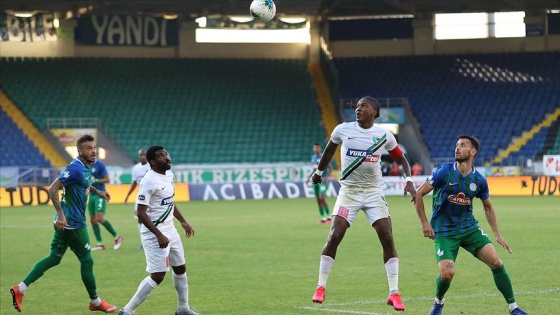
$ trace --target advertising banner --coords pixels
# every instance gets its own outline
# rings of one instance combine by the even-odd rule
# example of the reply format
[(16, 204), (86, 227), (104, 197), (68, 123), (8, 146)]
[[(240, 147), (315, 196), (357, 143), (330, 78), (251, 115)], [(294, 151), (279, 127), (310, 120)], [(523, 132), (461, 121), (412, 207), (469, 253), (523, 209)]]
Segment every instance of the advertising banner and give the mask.
[(178, 46), (178, 34), (179, 24), (177, 19), (168, 20), (164, 18), (144, 15), (132, 16), (134, 15), (82, 15), (78, 20), (78, 25), (75, 31), (76, 40), (85, 45), (133, 46), (161, 47)]
[(35, 14), (29, 17), (18, 17), (14, 15), (4, 13), (0, 13), (0, 41), (5, 42), (24, 42), (29, 43), (38, 42), (53, 41), (57, 40), (56, 30), (53, 24), (53, 20), (54, 18), (52, 13), (41, 13)]
[(543, 171), (545, 175), (552, 176), (560, 176), (560, 155), (544, 155), (543, 158)]
[[(28, 186), (26, 187), (16, 187), (8, 188), (4, 187), (0, 188), (0, 207), (23, 206), (52, 205), (48, 191), (48, 186)], [(110, 193), (111, 197), (109, 204), (122, 204), (131, 185), (107, 185), (105, 189)], [(176, 183), (174, 201), (177, 202), (186, 202), (190, 200), (189, 195), (189, 188), (187, 183)], [(137, 188), (129, 198), (130, 206), (134, 205), (134, 199), (138, 190)]]
[[(173, 165), (172, 170), (175, 175), (175, 182), (195, 184), (204, 183), (240, 183), (279, 182), (290, 181), (294, 182), (306, 180), (313, 170), (309, 163), (276, 163), (274, 164), (263, 163), (259, 164), (233, 164), (211, 165)], [(126, 184), (131, 183), (131, 173), (132, 167), (127, 168), (108, 166), (107, 167), (111, 184)]]
[(78, 139), (82, 136), (87, 134), (91, 135), (95, 138), (97, 138), (97, 129), (93, 128), (54, 128), (49, 131), (54, 135), (61, 145), (66, 146), (76, 146)]

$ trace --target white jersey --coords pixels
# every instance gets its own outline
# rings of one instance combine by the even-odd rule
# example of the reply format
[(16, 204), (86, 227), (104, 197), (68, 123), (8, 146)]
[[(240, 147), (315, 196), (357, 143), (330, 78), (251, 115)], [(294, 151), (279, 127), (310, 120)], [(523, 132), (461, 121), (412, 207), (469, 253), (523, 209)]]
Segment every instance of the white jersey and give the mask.
[(362, 189), (372, 189), (382, 192), (383, 188), (382, 174), (380, 165), (382, 152), (384, 148), (388, 151), (395, 149), (398, 144), (393, 134), (387, 130), (375, 125), (368, 129), (364, 129), (359, 126), (357, 122), (346, 122), (338, 125), (333, 131), (331, 135), (331, 141), (337, 144), (342, 144), (341, 151), (341, 170), (339, 182), (343, 185), (349, 187), (358, 187)]
[[(173, 224), (174, 200), (174, 196), (175, 192), (174, 187), (174, 175), (169, 169), (164, 176), (152, 170), (149, 170), (142, 179), (140, 183), (140, 187), (137, 200), (138, 204), (148, 206), (147, 213), (150, 219), (160, 231), (167, 231), (175, 228)], [(143, 225), (142, 228), (141, 233), (151, 232)]]
[(132, 171), (132, 181), (138, 183), (136, 184), (140, 184), (140, 182), (144, 176), (150, 169), (150, 165), (149, 163), (143, 164), (140, 162), (133, 166)]

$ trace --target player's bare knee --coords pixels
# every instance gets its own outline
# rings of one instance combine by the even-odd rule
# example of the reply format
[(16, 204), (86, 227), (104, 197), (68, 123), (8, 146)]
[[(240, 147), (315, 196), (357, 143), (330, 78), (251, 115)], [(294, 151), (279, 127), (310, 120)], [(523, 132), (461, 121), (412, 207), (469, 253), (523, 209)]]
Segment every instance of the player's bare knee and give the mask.
[(487, 262), (487, 265), (492, 269), (498, 268), (502, 266), (502, 262), (499, 258), (495, 257), (497, 258), (490, 260), (492, 261)]
[(180, 275), (186, 273), (186, 266), (184, 265), (180, 265), (182, 266), (172, 266), (173, 271), (175, 274)]
[(159, 284), (164, 280), (166, 272), (158, 272), (156, 273), (151, 273), (150, 276), (152, 280), (158, 284)]

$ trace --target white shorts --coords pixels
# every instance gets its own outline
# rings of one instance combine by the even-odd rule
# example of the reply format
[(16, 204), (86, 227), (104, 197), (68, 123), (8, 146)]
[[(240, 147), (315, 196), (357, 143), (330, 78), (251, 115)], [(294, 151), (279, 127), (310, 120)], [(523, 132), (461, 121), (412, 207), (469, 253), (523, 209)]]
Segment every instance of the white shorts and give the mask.
[(175, 228), (169, 231), (162, 232), (169, 240), (169, 245), (165, 248), (160, 248), (156, 236), (150, 232), (141, 234), (142, 246), (143, 246), (147, 264), (146, 271), (150, 273), (163, 272), (169, 271), (171, 265), (174, 267), (184, 265), (185, 263), (185, 257), (182, 242), (179, 234)]
[(359, 210), (363, 210), (367, 218), (371, 224), (380, 219), (385, 218), (389, 218), (390, 214), (386, 200), (382, 192), (374, 191), (365, 191), (360, 189), (341, 186), (332, 214), (345, 218), (349, 225), (351, 225), (355, 219)]

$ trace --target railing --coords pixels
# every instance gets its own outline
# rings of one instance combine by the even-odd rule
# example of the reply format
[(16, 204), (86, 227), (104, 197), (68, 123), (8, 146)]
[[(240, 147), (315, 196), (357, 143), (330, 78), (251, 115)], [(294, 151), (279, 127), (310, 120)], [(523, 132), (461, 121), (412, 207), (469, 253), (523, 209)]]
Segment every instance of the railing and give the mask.
[[(1, 187), (35, 186), (48, 186), (58, 177), (61, 171), (60, 169), (53, 167), (48, 168), (42, 167), (31, 167), (20, 166), (16, 167), (1, 167), (0, 170), (2, 177)], [(18, 168), (17, 172), (4, 172), (4, 169), (8, 169), (13, 170), (14, 168)]]
[(84, 118), (47, 118), (47, 129), (66, 128), (100, 128), (100, 122), (98, 118), (94, 117), (88, 117)]

